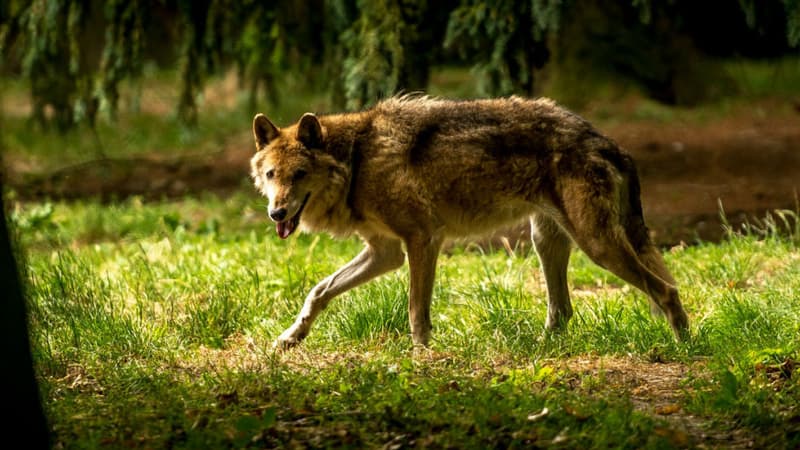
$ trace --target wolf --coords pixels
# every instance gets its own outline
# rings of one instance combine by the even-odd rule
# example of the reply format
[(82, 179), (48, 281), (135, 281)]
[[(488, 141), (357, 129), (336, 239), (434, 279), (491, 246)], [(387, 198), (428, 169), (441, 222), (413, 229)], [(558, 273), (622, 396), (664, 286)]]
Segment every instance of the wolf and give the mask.
[(533, 242), (545, 279), (548, 304), (545, 328), (554, 332), (564, 328), (573, 313), (567, 283), (567, 268), (573, 243), (583, 250), (594, 262), (649, 295), (652, 312), (665, 315), (678, 340), (687, 339), (689, 326), (674, 280), (649, 235), (642, 213), (639, 178), (632, 158), (584, 119), (546, 98), (530, 99), (517, 97), (473, 100), (446, 100), (419, 94), (390, 97), (361, 112), (320, 115), (305, 113), (296, 124), (280, 129), (260, 112), (253, 121), (256, 152), (250, 161), (255, 188), (269, 200), (268, 213), (280, 238), (285, 239), (297, 230), (324, 231), (340, 238), (356, 234), (366, 243), (360, 254), (311, 289), (295, 322), (276, 339), (274, 346), (283, 349), (298, 345), (308, 334), (315, 319), (335, 296), (403, 265), (407, 254), (410, 272), (408, 310), (413, 344), (427, 347), (432, 329), (430, 310), (437, 259), (444, 240), (479, 235), (529, 219)]

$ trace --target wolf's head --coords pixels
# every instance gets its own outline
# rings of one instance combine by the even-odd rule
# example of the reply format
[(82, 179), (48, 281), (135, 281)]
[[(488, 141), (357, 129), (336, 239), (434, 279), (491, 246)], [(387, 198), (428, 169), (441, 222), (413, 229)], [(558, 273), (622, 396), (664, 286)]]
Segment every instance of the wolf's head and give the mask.
[(305, 113), (297, 124), (281, 129), (277, 128), (264, 114), (257, 114), (252, 122), (257, 152), (251, 160), (251, 173), (257, 189), (269, 199), (268, 215), (276, 224), (276, 232), (284, 240), (297, 229), (306, 206), (326, 185), (326, 172), (319, 161), (324, 145), (325, 131), (316, 116), (310, 113)]

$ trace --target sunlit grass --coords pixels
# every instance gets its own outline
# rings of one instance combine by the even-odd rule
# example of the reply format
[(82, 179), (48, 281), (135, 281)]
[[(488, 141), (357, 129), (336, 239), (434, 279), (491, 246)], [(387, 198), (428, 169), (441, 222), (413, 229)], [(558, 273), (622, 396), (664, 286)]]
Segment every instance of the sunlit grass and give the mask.
[[(664, 320), (650, 318), (646, 297), (592, 264), (580, 251), (573, 254), (569, 274), (575, 314), (565, 334), (543, 334), (547, 300), (536, 256), (454, 247), (441, 257), (433, 302), (434, 338), (430, 350), (412, 350), (407, 321), (406, 267), (334, 299), (300, 349), (284, 354), (272, 353), (270, 342), (293, 321), (309, 288), (360, 251), (358, 240), (335, 241), (325, 236), (298, 235), (284, 242), (277, 238), (254, 195), (229, 196), (147, 203), (137, 199), (106, 205), (91, 201), (15, 204), (11, 219), (23, 255), (36, 365), (56, 441), (68, 446), (206, 447), (224, 445), (287, 446), (294, 439), (320, 446), (370, 447), (388, 444), (475, 447), (546, 445), (562, 441), (578, 447), (684, 447), (686, 434), (631, 403), (637, 387), (603, 379), (641, 376), (625, 372), (625, 360), (658, 374), (660, 363), (671, 361), (688, 367), (686, 378), (674, 381), (681, 409), (692, 413), (698, 423), (724, 430), (743, 427), (747, 438), (796, 446), (799, 430), (791, 418), (798, 405), (800, 330), (800, 258), (796, 241), (764, 227), (748, 236), (732, 236), (723, 243), (674, 248), (664, 254), (676, 277), (693, 324), (693, 341), (677, 344)], [(559, 361), (593, 361), (616, 357), (615, 370), (583, 373), (561, 368)], [(551, 412), (542, 421), (530, 422), (525, 418), (545, 408)]]

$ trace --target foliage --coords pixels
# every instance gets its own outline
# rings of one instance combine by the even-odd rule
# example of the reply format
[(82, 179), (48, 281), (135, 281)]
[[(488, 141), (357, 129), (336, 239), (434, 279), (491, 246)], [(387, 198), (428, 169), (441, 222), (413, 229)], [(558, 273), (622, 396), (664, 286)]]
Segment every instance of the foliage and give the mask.
[(431, 65), (436, 56), (440, 40), (439, 32), (446, 17), (441, 11), (447, 11), (447, 3), (430, 5), (427, 0), (411, 1), (383, 0), (379, 1), (357, 1), (349, 6), (346, 1), (332, 2), (338, 5), (334, 9), (339, 15), (334, 22), (343, 27), (338, 39), (343, 55), (341, 82), (349, 109), (357, 109), (400, 91), (412, 91), (426, 88)]
[[(280, 98), (275, 86), (277, 75), (287, 73), (308, 83), (326, 83), (335, 101), (355, 110), (401, 90), (426, 89), (431, 67), (438, 62), (463, 62), (473, 66), (483, 95), (532, 94), (537, 88), (537, 76), (553, 49), (559, 41), (581, 39), (580, 28), (564, 35), (562, 20), (603, 3), (548, 0), (485, 2), (481, 0), (447, 0), (433, 3), (428, 0), (329, 0), (268, 2), (221, 0), (150, 0), (91, 2), (76, 0), (11, 0), (0, 5), (0, 48), (6, 72), (15, 73), (16, 66), (30, 82), (34, 118), (45, 126), (51, 119), (61, 131), (83, 121), (94, 126), (98, 112), (114, 118), (119, 106), (120, 84), (126, 81), (137, 82), (143, 75), (145, 62), (155, 57), (180, 71), (181, 89), (175, 105), (177, 115), (184, 123), (197, 124), (198, 102), (208, 77), (232, 68), (249, 91), (251, 108), (262, 92), (272, 104)], [(623, 11), (623, 17), (601, 13), (596, 22), (606, 24), (607, 34), (595, 40), (609, 39), (621, 45), (618, 54), (647, 54), (655, 43), (660, 54), (621, 66), (646, 83), (673, 84), (672, 75), (686, 72), (686, 55), (695, 55), (675, 50), (691, 40), (693, 30), (681, 24), (708, 17), (707, 8), (680, 2), (657, 2), (633, 0), (610, 9)], [(740, 10), (720, 9), (726, 20), (744, 22), (763, 35), (762, 23), (774, 24), (779, 15), (787, 43), (796, 47), (800, 42), (800, 2), (794, 0), (742, 1)], [(623, 39), (631, 11), (637, 18), (637, 25), (657, 39)], [(600, 44), (598, 52), (607, 55)]]
[(341, 39), (344, 51), (343, 73), (345, 92), (349, 109), (358, 109), (364, 105), (391, 94), (397, 90), (400, 84), (400, 73), (405, 57), (401, 38), (408, 30), (402, 18), (399, 1), (391, 0), (372, 1), (364, 0), (357, 3), (358, 17), (343, 33)]
[[(99, 95), (93, 101), (99, 101), (101, 110), (107, 110), (111, 117), (116, 116), (119, 99), (119, 83), (126, 79), (135, 79), (141, 76), (142, 68), (142, 53), (144, 45), (145, 27), (148, 22), (146, 5), (143, 0), (126, 1), (120, 0), (112, 0), (105, 3), (105, 13), (108, 24), (106, 31), (106, 44), (103, 50), (99, 71), (102, 75), (100, 82)], [(80, 111), (86, 110), (82, 103), (75, 107)], [(90, 122), (95, 121), (92, 115)], [(92, 105), (93, 110), (98, 106)]]
[[(791, 46), (795, 47), (800, 45), (800, 1), (796, 0), (781, 0), (786, 18), (786, 26), (787, 40)], [(759, 5), (764, 7), (754, 0), (739, 0), (739, 3), (744, 13), (748, 25), (752, 28), (758, 26)]]
[(452, 12), (444, 44), (445, 48), (456, 49), (462, 59), (477, 59), (475, 71), (483, 82), (480, 86), (483, 95), (506, 95), (514, 93), (532, 94), (534, 86), (534, 71), (543, 67), (549, 56), (546, 40), (547, 32), (557, 32), (564, 1), (558, 0), (540, 0), (529, 2), (518, 2), (508, 1), (489, 3), (478, 0), (466, 0)]
[[(135, 80), (142, 76), (143, 54), (154, 46), (175, 45), (181, 82), (181, 90), (176, 102), (176, 113), (184, 123), (197, 124), (197, 97), (202, 90), (207, 75), (217, 73), (233, 61), (243, 78), (251, 80), (251, 94), (255, 96), (261, 83), (271, 87), (273, 71), (283, 68), (287, 44), (291, 39), (282, 21), (291, 19), (281, 14), (290, 2), (268, 5), (257, 2), (238, 2), (224, 0), (192, 1), (178, 1), (174, 4), (143, 0), (105, 2), (101, 12), (97, 3), (67, 0), (32, 0), (12, 2), (3, 12), (10, 20), (0, 31), (3, 48), (23, 48), (23, 74), (30, 78), (35, 118), (42, 124), (48, 122), (45, 111), (47, 105), (53, 108), (58, 129), (65, 130), (76, 123), (84, 121), (94, 126), (97, 111), (105, 111), (113, 120), (118, 109), (120, 84), (127, 80)], [(80, 53), (82, 47), (90, 37), (84, 29), (88, 21), (103, 23), (105, 28), (101, 54), (93, 61), (93, 55)], [(147, 40), (153, 29), (169, 24), (164, 22), (177, 21), (176, 35), (155, 34), (167, 39), (166, 43)]]
[[(49, 104), (55, 109), (54, 122), (59, 129), (67, 129), (73, 121), (73, 103), (83, 104), (89, 95), (88, 91), (91, 87), (86, 79), (80, 72), (80, 46), (77, 40), (82, 20), (85, 16), (83, 1), (60, 1), (34, 0), (25, 6), (15, 3), (11, 8), (15, 7), (18, 24), (18, 35), (27, 36), (28, 44), (22, 59), (23, 73), (31, 79), (30, 85), (34, 117), (43, 122), (45, 115), (45, 106)], [(91, 112), (86, 115), (91, 119)]]
[(787, 16), (787, 38), (790, 44), (795, 47), (800, 45), (800, 1), (796, 0), (783, 0)]

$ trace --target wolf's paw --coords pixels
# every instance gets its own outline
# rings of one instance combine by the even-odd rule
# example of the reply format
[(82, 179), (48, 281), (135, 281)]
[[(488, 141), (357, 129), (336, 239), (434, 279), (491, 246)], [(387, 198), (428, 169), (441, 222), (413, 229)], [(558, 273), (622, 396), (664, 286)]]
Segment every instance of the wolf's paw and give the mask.
[(283, 351), (288, 350), (299, 345), (302, 340), (292, 337), (278, 337), (273, 343), (273, 349), (277, 351)]
[(435, 352), (431, 349), (429, 345), (414, 344), (411, 349), (411, 354), (412, 358), (417, 359), (429, 359), (435, 357)]
[(568, 330), (568, 325), (569, 317), (564, 317), (554, 318), (548, 317), (545, 324), (544, 333), (547, 336), (558, 336), (566, 334)]
[(292, 348), (298, 346), (307, 334), (307, 330), (293, 326), (283, 332), (273, 343), (273, 349), (278, 350), (287, 350)]
[(676, 342), (683, 343), (692, 343), (692, 334), (687, 324), (685, 327), (673, 329), (674, 333)]
[(431, 329), (425, 329), (423, 330), (412, 331), (412, 340), (414, 348), (428, 348), (431, 336)]

